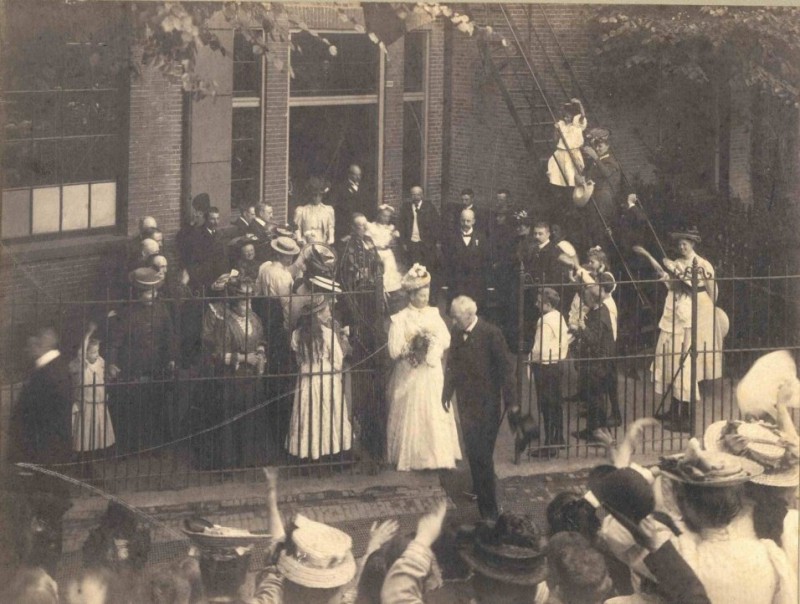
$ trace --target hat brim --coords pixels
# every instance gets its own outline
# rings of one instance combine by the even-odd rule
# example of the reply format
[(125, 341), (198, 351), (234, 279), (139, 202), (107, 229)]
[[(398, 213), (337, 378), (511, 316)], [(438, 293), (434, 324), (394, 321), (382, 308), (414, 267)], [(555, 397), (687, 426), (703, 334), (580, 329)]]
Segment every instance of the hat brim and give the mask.
[[(766, 486), (785, 487), (795, 487), (800, 485), (800, 467), (795, 466), (779, 472), (767, 472), (766, 468), (761, 467), (764, 471), (762, 474), (755, 476), (748, 481), (750, 482)], [(722, 433), (728, 422), (727, 420), (722, 420), (709, 425), (704, 434), (703, 442), (706, 450), (716, 452), (731, 453), (723, 446)], [(751, 460), (737, 456), (740, 459), (744, 459), (753, 463), (758, 463)]]
[(201, 532), (190, 531), (184, 528), (182, 531), (189, 539), (199, 547), (220, 548), (226, 548), (247, 547), (253, 545), (259, 545), (263, 546), (272, 541), (272, 535), (266, 532), (262, 533), (256, 532), (249, 535), (238, 535), (234, 536), (218, 535), (211, 535)]
[(337, 282), (331, 279), (319, 276), (314, 276), (309, 280), (313, 285), (330, 293), (340, 293), (343, 291), (341, 285)]
[(702, 240), (700, 234), (681, 232), (673, 232), (669, 234), (670, 238), (674, 240), (678, 240), (683, 239), (688, 241), (692, 241), (699, 244)]
[(518, 585), (532, 586), (540, 583), (546, 579), (548, 572), (546, 560), (544, 554), (541, 555), (541, 562), (533, 572), (503, 570), (488, 564), (476, 555), (474, 549), (474, 545), (471, 541), (462, 545), (458, 550), (459, 555), (471, 570), (484, 576), (506, 583)]
[(573, 188), (572, 198), (573, 202), (577, 207), (581, 208), (587, 205), (593, 193), (595, 184), (591, 181), (587, 181), (585, 185), (578, 185)]
[(692, 480), (669, 470), (661, 469), (661, 473), (672, 480), (686, 484), (704, 487), (715, 488), (719, 488), (733, 486), (747, 482), (752, 482), (754, 478), (763, 474), (764, 469), (761, 465), (748, 459), (723, 452), (720, 453), (727, 455), (736, 460), (742, 467), (741, 471), (735, 474), (724, 476), (713, 476), (709, 477), (705, 480)]
[(273, 239), (270, 243), (271, 248), (280, 254), (290, 256), (295, 256), (300, 253), (300, 249), (295, 243), (295, 247), (290, 250), (282, 249), (279, 244), (277, 239)]
[(311, 588), (326, 589), (341, 587), (350, 582), (356, 574), (356, 563), (352, 553), (348, 552), (346, 557), (342, 563), (332, 568), (315, 568), (304, 564), (287, 554), (284, 549), (279, 556), (277, 566), (284, 578), (298, 585)]

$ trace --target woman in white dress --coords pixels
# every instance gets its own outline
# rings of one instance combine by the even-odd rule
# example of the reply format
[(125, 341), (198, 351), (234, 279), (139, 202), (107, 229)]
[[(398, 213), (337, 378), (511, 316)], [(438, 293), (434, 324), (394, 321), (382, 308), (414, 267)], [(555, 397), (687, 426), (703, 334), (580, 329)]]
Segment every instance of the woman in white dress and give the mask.
[(387, 294), (391, 294), (401, 289), (401, 281), (402, 277), (397, 264), (394, 248), (400, 235), (398, 230), (391, 222), (394, 212), (394, 208), (387, 204), (379, 206), (376, 222), (369, 223), (367, 232), (375, 245), (383, 265), (383, 280), (384, 290)]
[(328, 299), (322, 295), (314, 295), (292, 335), (291, 346), (295, 352), (299, 369), (298, 382), (293, 405), (287, 447), (290, 454), (301, 459), (315, 459), (349, 450), (352, 446), (352, 428), (345, 404), (342, 376), (344, 358), (349, 352), (349, 344), (345, 335), (333, 319)]
[(415, 264), (402, 280), (403, 289), (407, 291), (410, 303), (405, 309), (392, 316), (388, 339), (389, 355), (396, 363), (387, 389), (390, 408), (387, 431), (388, 459), (400, 470), (454, 468), (461, 455), (454, 414), (446, 412), (441, 403), (443, 380), (442, 356), (450, 344), (450, 333), (437, 308), (428, 305), (430, 292), (430, 275), (424, 267)]
[(311, 199), (310, 203), (296, 208), (294, 216), (295, 232), (295, 239), (302, 244), (319, 242), (331, 245), (335, 244), (335, 212), (333, 207), (322, 203), (323, 197), (329, 189), (322, 180), (316, 177), (311, 177), (306, 186), (306, 193)]

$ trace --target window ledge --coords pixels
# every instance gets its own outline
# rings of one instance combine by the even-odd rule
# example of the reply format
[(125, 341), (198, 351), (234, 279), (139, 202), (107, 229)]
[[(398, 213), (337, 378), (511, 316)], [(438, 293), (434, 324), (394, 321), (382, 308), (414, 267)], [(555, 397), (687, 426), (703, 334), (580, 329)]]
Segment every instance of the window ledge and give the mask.
[(104, 234), (100, 235), (90, 235), (51, 240), (3, 243), (3, 248), (0, 252), (0, 265), (12, 264), (11, 255), (18, 262), (36, 262), (101, 254), (117, 253), (125, 250), (127, 237), (115, 234)]

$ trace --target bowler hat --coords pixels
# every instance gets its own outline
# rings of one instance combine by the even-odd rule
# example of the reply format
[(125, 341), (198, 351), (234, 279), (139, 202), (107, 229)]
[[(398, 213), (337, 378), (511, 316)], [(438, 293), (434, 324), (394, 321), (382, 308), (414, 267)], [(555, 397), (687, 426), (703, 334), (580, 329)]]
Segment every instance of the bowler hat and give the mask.
[(593, 493), (604, 507), (612, 511), (614, 515), (621, 514), (636, 524), (652, 513), (655, 507), (655, 499), (652, 487), (640, 473), (631, 468), (619, 468), (597, 481), (592, 488)]
[[(503, 583), (518, 585), (533, 586), (543, 581), (547, 575), (547, 564), (545, 554), (546, 541), (529, 518), (504, 512), (495, 523), (483, 522), (478, 524), (471, 539), (462, 541), (459, 548), (459, 554), (466, 564), (475, 572)], [(519, 524), (524, 525), (521, 531)]]

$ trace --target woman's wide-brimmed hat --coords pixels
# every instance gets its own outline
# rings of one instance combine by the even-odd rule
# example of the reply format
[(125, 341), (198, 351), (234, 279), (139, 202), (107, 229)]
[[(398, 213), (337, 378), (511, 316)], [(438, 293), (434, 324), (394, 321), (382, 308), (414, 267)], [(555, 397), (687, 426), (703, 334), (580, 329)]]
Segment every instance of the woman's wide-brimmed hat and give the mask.
[(321, 291), (325, 293), (340, 293), (343, 291), (340, 284), (332, 279), (320, 276), (312, 276), (309, 280), (312, 286), (312, 291)]
[(513, 218), (518, 225), (530, 227), (533, 223), (532, 217), (524, 210), (520, 210), (513, 213)]
[[(762, 474), (764, 470), (762, 466), (757, 463), (746, 458), (719, 451), (697, 451), (696, 439), (691, 439), (689, 452), (663, 457), (658, 465), (663, 475), (673, 480), (683, 483), (707, 487), (727, 487), (745, 483)], [(693, 442), (695, 450), (691, 450)]]
[(148, 267), (144, 267), (133, 270), (129, 274), (129, 279), (132, 286), (137, 290), (144, 291), (160, 288), (164, 282), (164, 275), (153, 269)]
[(591, 143), (598, 142), (607, 142), (612, 132), (607, 128), (595, 127), (588, 130), (585, 135), (586, 140)]
[(767, 415), (775, 419), (777, 413), (776, 408), (780, 390), (783, 385), (792, 385), (794, 396), (786, 403), (788, 407), (800, 407), (800, 388), (798, 382), (796, 364), (790, 352), (786, 350), (779, 350), (764, 355), (755, 361), (744, 377), (739, 382), (736, 389), (736, 397), (739, 410), (744, 416), (761, 417)]
[(377, 209), (379, 213), (384, 212), (388, 212), (393, 215), (395, 214), (395, 209), (392, 205), (386, 204), (380, 204)]
[(681, 239), (694, 242), (695, 243), (701, 243), (701, 237), (699, 231), (695, 226), (679, 229), (670, 233), (670, 237), (675, 240), (681, 240)]
[(428, 286), (431, 281), (431, 276), (425, 267), (419, 264), (414, 264), (408, 272), (403, 277), (401, 281), (402, 288), (407, 291), (413, 291)]
[(270, 246), (277, 252), (283, 255), (295, 256), (300, 253), (300, 248), (294, 240), (288, 237), (281, 236), (272, 240)]
[(270, 533), (263, 531), (253, 531), (216, 525), (204, 518), (195, 517), (185, 520), (182, 530), (191, 542), (203, 550), (222, 549), (231, 549), (239, 547), (248, 547), (254, 545), (267, 545), (272, 538)]
[(471, 537), (461, 540), (458, 551), (461, 558), (473, 571), (487, 577), (505, 583), (518, 585), (533, 586), (545, 580), (548, 571), (545, 553), (546, 540), (537, 533), (534, 526), (531, 532), (535, 534), (534, 543), (529, 539), (521, 539), (509, 525), (509, 523), (524, 522), (532, 525), (532, 521), (523, 517), (503, 513), (496, 522), (482, 522), (477, 525)]
[(341, 587), (352, 580), (356, 572), (356, 565), (352, 552), (352, 538), (342, 531), (318, 522), (313, 521), (298, 514), (294, 521), (295, 527), (286, 549), (281, 552), (277, 564), (278, 569), (284, 578), (298, 585), (311, 588), (326, 589)]
[(763, 468), (764, 473), (749, 479), (753, 483), (767, 486), (782, 487), (795, 487), (800, 485), (800, 458), (787, 441), (783, 439), (777, 427), (761, 422), (746, 422), (722, 420), (711, 424), (706, 430), (704, 437), (705, 448), (709, 451), (729, 453), (757, 463)]

